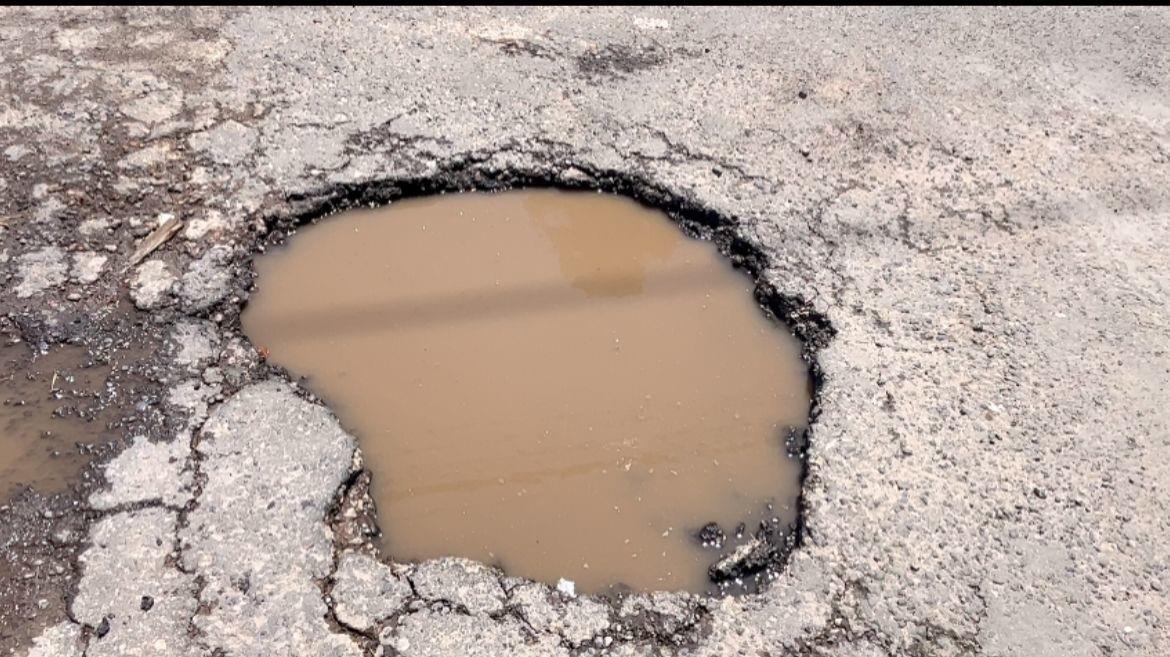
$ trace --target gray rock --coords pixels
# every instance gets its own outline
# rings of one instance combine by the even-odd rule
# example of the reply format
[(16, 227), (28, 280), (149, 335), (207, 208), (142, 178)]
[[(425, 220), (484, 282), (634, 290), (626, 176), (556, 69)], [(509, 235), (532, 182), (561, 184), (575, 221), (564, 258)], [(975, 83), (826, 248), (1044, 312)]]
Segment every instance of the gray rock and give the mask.
[(36, 638), (26, 657), (83, 657), (83, 646), (80, 626), (70, 621), (64, 621), (47, 628)]
[(78, 227), (78, 233), (84, 237), (90, 238), (99, 237), (104, 237), (110, 226), (110, 222), (102, 218), (97, 218), (93, 219), (88, 219), (81, 222)]
[(15, 287), (16, 296), (23, 299), (36, 295), (65, 282), (67, 275), (68, 267), (66, 263), (64, 250), (56, 246), (49, 246), (20, 256), (17, 260), (17, 275), (21, 278)]
[(180, 320), (173, 328), (170, 335), (170, 340), (174, 361), (179, 365), (191, 371), (200, 370), (206, 365), (218, 358), (220, 341), (218, 331), (213, 323), (203, 320)]
[(10, 161), (14, 162), (18, 161), (33, 150), (23, 145), (15, 144), (4, 149), (4, 154)]
[(218, 245), (208, 250), (203, 256), (192, 263), (182, 278), (179, 291), (185, 310), (194, 311), (206, 309), (222, 300), (227, 295), (232, 279), (232, 273), (229, 269), (232, 251), (229, 247)]
[(215, 210), (208, 210), (203, 215), (192, 218), (187, 223), (183, 233), (184, 240), (199, 240), (210, 234), (214, 235), (222, 232), (230, 228), (231, 224), (223, 214)]
[(130, 297), (137, 307), (144, 310), (157, 308), (169, 302), (171, 293), (176, 279), (169, 266), (161, 260), (153, 259), (141, 264), (136, 270), (130, 284)]
[(73, 253), (73, 265), (71, 273), (72, 279), (82, 284), (92, 284), (98, 280), (108, 260), (108, 256), (86, 251)]
[(117, 162), (118, 167), (125, 169), (147, 169), (165, 164), (174, 155), (172, 147), (167, 143), (162, 142), (152, 144), (128, 154)]

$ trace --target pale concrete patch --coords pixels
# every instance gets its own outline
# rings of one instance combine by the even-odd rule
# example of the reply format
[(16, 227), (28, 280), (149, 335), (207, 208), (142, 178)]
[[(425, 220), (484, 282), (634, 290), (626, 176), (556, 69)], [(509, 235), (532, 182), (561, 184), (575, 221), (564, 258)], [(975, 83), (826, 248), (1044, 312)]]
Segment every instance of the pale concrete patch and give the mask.
[(412, 592), (409, 583), (396, 576), (390, 567), (365, 554), (346, 551), (340, 558), (337, 570), (334, 576), (335, 583), (332, 593), (335, 615), (341, 623), (365, 632), (398, 611)]
[(173, 288), (177, 280), (169, 265), (162, 260), (154, 259), (145, 262), (138, 267), (130, 283), (130, 295), (136, 306), (141, 309), (147, 310), (159, 307), (168, 301)]
[(197, 370), (218, 359), (220, 339), (216, 327), (213, 323), (203, 320), (180, 320), (173, 328), (170, 335), (170, 345), (175, 363), (189, 370)]
[(443, 558), (420, 563), (409, 576), (419, 595), (429, 600), (444, 600), (463, 607), (473, 614), (489, 614), (503, 610), (505, 595), (497, 572), (477, 562), (459, 558)]
[(73, 253), (73, 264), (71, 276), (74, 280), (82, 284), (91, 284), (97, 281), (105, 267), (108, 257), (97, 253), (85, 251)]
[(177, 513), (156, 507), (112, 515), (96, 523), (91, 530), (92, 545), (80, 556), (83, 572), (72, 608), (75, 619), (93, 628), (108, 627), (104, 635), (91, 637), (85, 657), (155, 657), (159, 655), (185, 656), (198, 654), (190, 643), (186, 625), (197, 607), (194, 577), (179, 571), (172, 562)]
[(560, 645), (555, 637), (547, 635), (530, 638), (525, 633), (521, 624), (509, 618), (496, 621), (484, 616), (468, 616), (451, 612), (421, 611), (403, 618), (395, 634), (386, 639), (383, 644), (393, 648), (403, 657), (484, 657), (495, 656), (526, 657), (568, 655), (568, 651)]
[(137, 436), (132, 445), (107, 464), (104, 470), (108, 488), (92, 494), (89, 499), (91, 506), (100, 510), (111, 509), (120, 505), (150, 501), (159, 501), (171, 507), (181, 507), (191, 498), (192, 473), (185, 468), (190, 449), (189, 437), (180, 436), (167, 443), (153, 443), (143, 436)]
[(232, 278), (232, 273), (229, 269), (232, 251), (229, 247), (218, 245), (213, 247), (205, 254), (193, 262), (181, 279), (179, 293), (185, 309), (196, 311), (205, 309), (220, 301), (227, 295)]
[(184, 568), (198, 573), (205, 583), (199, 599), (209, 607), (209, 613), (193, 619), (207, 647), (238, 657), (265, 657), (275, 654), (311, 654), (323, 657), (358, 656), (362, 653), (348, 636), (334, 634), (325, 622), (326, 608), (316, 581), (327, 576), (333, 563), (330, 532), (322, 521), (333, 497), (351, 467), (355, 443), (325, 408), (298, 399), (287, 385), (269, 382), (248, 386), (217, 408), (204, 425), (196, 448), (202, 456), (201, 470), (206, 476), (198, 506), (189, 514), (187, 526), (181, 529)]
[(127, 155), (118, 162), (118, 166), (124, 168), (147, 168), (162, 164), (169, 160), (174, 152), (169, 143), (159, 142), (145, 147)]
[(83, 657), (83, 645), (80, 626), (72, 622), (64, 621), (48, 628), (38, 637), (34, 639), (34, 644), (25, 657)]
[(223, 214), (215, 210), (208, 210), (201, 216), (193, 218), (188, 221), (183, 234), (184, 238), (190, 240), (198, 240), (210, 234), (213, 235), (224, 231), (230, 227), (230, 223), (226, 219)]
[(183, 107), (183, 93), (177, 90), (157, 90), (133, 101), (124, 104), (119, 108), (124, 114), (136, 120), (149, 124), (158, 123), (169, 119), (176, 115)]
[(217, 398), (221, 390), (219, 385), (212, 383), (206, 383), (201, 379), (190, 379), (173, 386), (168, 393), (167, 402), (172, 408), (181, 412), (187, 419), (186, 425), (189, 430), (193, 430), (199, 427), (207, 417), (210, 404)]
[(193, 134), (188, 140), (191, 147), (196, 150), (206, 153), (211, 160), (219, 164), (232, 165), (240, 163), (254, 151), (257, 139), (256, 131), (235, 121), (225, 121), (206, 131)]

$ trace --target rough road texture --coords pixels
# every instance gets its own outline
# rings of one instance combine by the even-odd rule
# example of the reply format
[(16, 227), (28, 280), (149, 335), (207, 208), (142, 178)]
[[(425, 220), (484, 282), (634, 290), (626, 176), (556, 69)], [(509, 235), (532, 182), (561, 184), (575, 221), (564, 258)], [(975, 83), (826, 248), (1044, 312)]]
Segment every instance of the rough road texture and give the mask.
[[(0, 305), (7, 333), (31, 342), (101, 342), (85, 318), (134, 303), (147, 315), (138, 330), (167, 339), (155, 378), (169, 435), (127, 444), (151, 476), (136, 479), (131, 462), (115, 459), (85, 518), (89, 534), (77, 568), (57, 585), (62, 603), (2, 617), (4, 649), (38, 657), (76, 655), (818, 655), (1157, 656), (1170, 654), (1170, 174), (1170, 14), (1162, 10), (456, 10), (22, 10), (0, 9)], [(732, 221), (724, 227), (766, 256), (765, 280), (827, 318), (837, 333), (817, 355), (824, 375), (805, 491), (805, 536), (783, 576), (764, 594), (713, 602), (665, 594), (608, 603), (575, 598), (459, 560), (407, 566), (372, 559), (354, 444), (327, 411), (268, 371), (238, 332), (237, 314), (250, 286), (248, 262), (267, 234), (336, 203), (397, 194), (379, 181), (409, 181), (404, 190), (516, 179), (628, 188), (705, 208)], [(138, 240), (172, 215), (184, 230), (136, 267), (129, 262)]]

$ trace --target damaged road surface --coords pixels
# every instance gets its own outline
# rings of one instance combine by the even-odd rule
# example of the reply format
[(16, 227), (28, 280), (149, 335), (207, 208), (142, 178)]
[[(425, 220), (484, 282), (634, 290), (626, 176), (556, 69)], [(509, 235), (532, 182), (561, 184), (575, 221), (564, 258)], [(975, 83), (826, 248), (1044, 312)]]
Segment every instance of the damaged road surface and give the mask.
[[(604, 593), (623, 588), (720, 593), (765, 582), (781, 567), (784, 548), (795, 542), (801, 465), (784, 440), (807, 427), (810, 381), (798, 341), (760, 312), (749, 278), (733, 270), (711, 242), (689, 239), (664, 214), (617, 196), (587, 192), (516, 190), (491, 194), (468, 192), (396, 201), (384, 209), (348, 212), (307, 227), (256, 261), (257, 286), (241, 319), (246, 336), (330, 405), (358, 439), (371, 476), (384, 554), (409, 561), (445, 556), (468, 557), (551, 585), (567, 579), (577, 592)], [(710, 580), (708, 566), (757, 534), (772, 549), (743, 573)], [(694, 535), (711, 522), (739, 530), (735, 536), (699, 541)]]
[[(0, 500), (0, 653), (24, 656), (503, 655), (1101, 656), (1170, 654), (1170, 501), (1170, 190), (1170, 68), (1164, 55), (1170, 16), (1164, 9), (357, 9), (27, 9), (0, 11), (0, 332), (7, 360), (22, 368), (66, 349), (110, 372), (88, 436), (55, 449), (80, 471), (51, 486), (24, 479)], [(668, 590), (595, 596), (515, 576), (484, 562), (443, 556), (402, 564), (379, 551), (378, 478), (333, 410), (242, 334), (240, 315), (255, 289), (253, 262), (304, 224), (338, 211), (428, 194), (540, 186), (615, 192), (663, 210), (689, 234), (706, 239), (756, 283), (756, 300), (800, 339), (815, 386), (809, 429), (791, 444), (806, 455), (797, 542), (777, 578), (757, 592), (723, 598)], [(730, 575), (752, 556), (722, 564)]]

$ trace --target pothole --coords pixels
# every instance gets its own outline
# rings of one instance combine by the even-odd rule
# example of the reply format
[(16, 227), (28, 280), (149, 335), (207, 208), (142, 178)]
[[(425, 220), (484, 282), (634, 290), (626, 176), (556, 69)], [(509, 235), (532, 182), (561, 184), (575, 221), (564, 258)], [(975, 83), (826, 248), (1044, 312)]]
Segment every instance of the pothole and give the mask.
[(459, 555), (499, 566), (504, 572), (554, 584), (564, 578), (586, 593), (632, 590), (753, 590), (773, 575), (796, 534), (802, 467), (798, 455), (811, 404), (810, 374), (798, 339), (760, 310), (753, 281), (730, 265), (713, 243), (689, 238), (662, 213), (616, 195), (523, 189), (500, 193), (461, 193), (399, 201), (383, 209), (350, 212), (304, 229), (285, 246), (255, 260), (259, 284), (242, 317), (244, 331), (269, 359), (307, 381), (359, 438), (372, 478), (384, 550), (400, 561)]
[(57, 492), (75, 483), (84, 467), (90, 462), (90, 445), (118, 440), (120, 432), (114, 428), (120, 419), (122, 409), (110, 404), (110, 394), (107, 383), (114, 374), (115, 363), (94, 361), (83, 346), (60, 345), (35, 356), (24, 342), (0, 345), (0, 360), (4, 374), (0, 379), (0, 499), (7, 498), (19, 487), (28, 486), (45, 493)]

